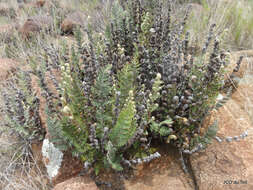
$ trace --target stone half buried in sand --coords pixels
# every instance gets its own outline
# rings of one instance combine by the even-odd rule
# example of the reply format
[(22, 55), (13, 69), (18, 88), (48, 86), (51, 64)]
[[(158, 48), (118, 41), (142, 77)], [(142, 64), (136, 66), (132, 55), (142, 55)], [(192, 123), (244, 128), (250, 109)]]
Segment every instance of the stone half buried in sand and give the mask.
[(71, 178), (75, 177), (80, 173), (83, 168), (83, 163), (78, 159), (74, 157), (68, 152), (64, 152), (60, 150), (48, 139), (44, 139), (43, 143), (34, 144), (33, 143), (31, 148), (33, 153), (34, 159), (36, 162), (41, 168), (45, 168), (47, 172), (47, 175), (51, 183), (51, 184), (55, 185), (59, 183), (61, 183)]
[(98, 190), (98, 188), (94, 182), (88, 177), (76, 177), (72, 178), (56, 185), (53, 190)]

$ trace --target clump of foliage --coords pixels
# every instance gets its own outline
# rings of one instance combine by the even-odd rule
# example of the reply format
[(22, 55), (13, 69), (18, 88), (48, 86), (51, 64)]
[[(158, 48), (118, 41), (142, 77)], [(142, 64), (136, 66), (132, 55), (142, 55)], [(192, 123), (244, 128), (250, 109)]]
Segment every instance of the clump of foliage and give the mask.
[[(64, 43), (59, 49), (53, 46), (42, 47), (43, 50), (37, 58), (31, 57), (30, 62), (34, 72), (38, 77), (43, 94), (47, 101), (47, 125), (50, 135), (50, 140), (59, 148), (63, 150), (70, 150), (83, 161), (92, 165), (97, 173), (103, 167), (110, 167), (116, 170), (123, 170), (124, 165), (130, 166), (143, 160), (151, 160), (160, 156), (153, 151), (150, 142), (155, 139), (175, 145), (181, 152), (194, 152), (199, 143), (204, 142), (201, 147), (208, 143), (205, 138), (209, 140), (214, 135), (215, 129), (208, 129), (206, 133), (202, 133), (201, 124), (211, 110), (215, 108), (216, 98), (222, 86), (224, 67), (227, 65), (224, 52), (219, 50), (219, 39), (214, 39), (214, 47), (209, 51), (209, 45), (212, 40), (214, 24), (211, 26), (208, 38), (198, 58), (189, 49), (189, 33), (184, 31), (189, 11), (185, 11), (185, 16), (180, 22), (171, 16), (171, 2), (163, 4), (163, 1), (148, 1), (130, 0), (122, 3), (116, 3), (112, 9), (112, 23), (106, 27), (105, 35), (93, 33), (90, 24), (86, 30), (88, 37), (88, 43), (85, 43), (81, 30), (77, 30), (75, 34), (77, 45), (70, 48)], [(58, 93), (53, 93), (46, 81), (46, 72)], [(57, 70), (61, 76), (61, 81), (56, 80), (52, 70)]]
[(6, 126), (10, 127), (11, 130), (15, 131), (19, 138), (24, 142), (30, 144), (31, 142), (35, 142), (39, 140), (43, 140), (45, 135), (45, 130), (41, 126), (41, 120), (39, 115), (40, 99), (33, 93), (31, 84), (31, 80), (29, 72), (23, 71), (25, 72), (20, 72), (18, 76), (11, 79), (7, 80), (5, 84), (1, 86), (1, 94), (4, 104), (1, 111), (2, 111), (4, 117), (5, 125)]
[(150, 1), (143, 4), (136, 0), (126, 2), (123, 7), (117, 5), (113, 12), (114, 19), (105, 32), (105, 37), (95, 35), (88, 29), (89, 42), (88, 46), (82, 46), (80, 33), (76, 35), (79, 43), (77, 50), (72, 47), (70, 59), (63, 62), (61, 68), (62, 74), (61, 95), (62, 113), (56, 114), (61, 118), (58, 125), (53, 125), (60, 128), (63, 136), (76, 154), (84, 161), (90, 162), (97, 168), (108, 165), (117, 170), (121, 170), (123, 161), (150, 154), (149, 140), (158, 138), (167, 143), (172, 143), (180, 149), (192, 149), (191, 142), (199, 136), (202, 121), (214, 106), (216, 97), (222, 84), (223, 68), (226, 64), (224, 55), (219, 49), (219, 41), (216, 39), (208, 61), (206, 52), (212, 36), (209, 37), (200, 57), (192, 57), (188, 49), (189, 34), (184, 32), (185, 23), (188, 15), (188, 11), (180, 23), (174, 21), (170, 14), (171, 12), (170, 3), (165, 11), (162, 2)]

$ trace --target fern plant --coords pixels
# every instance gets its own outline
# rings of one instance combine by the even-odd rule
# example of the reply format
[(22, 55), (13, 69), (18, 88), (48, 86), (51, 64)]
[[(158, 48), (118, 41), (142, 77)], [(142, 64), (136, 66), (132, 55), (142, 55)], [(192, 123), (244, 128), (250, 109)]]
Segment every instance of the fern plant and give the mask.
[[(224, 69), (227, 65), (224, 52), (219, 50), (219, 39), (214, 40), (212, 49), (208, 48), (212, 38), (212, 32), (210, 32), (207, 41), (204, 45), (201, 55), (197, 56), (189, 50), (189, 33), (185, 31), (185, 26), (189, 12), (187, 8), (184, 18), (179, 21), (171, 16), (172, 8), (170, 0), (165, 6), (162, 1), (151, 1), (129, 0), (121, 3), (116, 3), (112, 16), (112, 21), (106, 28), (105, 35), (94, 33), (90, 24), (85, 30), (88, 37), (88, 43), (84, 42), (80, 28), (76, 30), (75, 35), (77, 43), (70, 48), (64, 44), (58, 48), (48, 45), (43, 47), (43, 51), (38, 52), (38, 58), (31, 57), (30, 62), (34, 67), (34, 73), (38, 76), (40, 85), (47, 101), (47, 124), (50, 140), (59, 148), (70, 151), (84, 162), (88, 162), (94, 167), (97, 174), (103, 168), (112, 168), (119, 171), (131, 163), (137, 163), (133, 160), (150, 160), (157, 158), (159, 154), (154, 153), (150, 142), (157, 139), (163, 143), (170, 143), (177, 147), (181, 152), (193, 152), (200, 143), (204, 143), (213, 136), (214, 130), (209, 129), (205, 135), (200, 134), (203, 121), (215, 106), (217, 96), (222, 87)], [(50, 80), (58, 91), (55, 95), (45, 79), (48, 72), (50, 73)], [(57, 81), (53, 73), (54, 68), (61, 74), (61, 79)], [(209, 30), (213, 30), (214, 24)]]
[[(211, 110), (215, 108), (215, 99), (222, 86), (223, 68), (227, 65), (225, 55), (219, 49), (219, 41), (215, 39), (213, 51), (208, 49), (212, 33), (209, 33), (208, 39), (203, 48), (202, 55), (195, 57), (189, 49), (189, 33), (184, 31), (189, 9), (185, 13), (185, 17), (178, 23), (172, 19), (170, 2), (166, 10), (161, 1), (145, 2), (143, 4), (137, 0), (114, 4), (119, 8), (112, 12), (112, 22), (106, 29), (105, 36), (93, 33), (90, 24), (86, 31), (89, 39), (88, 44), (83, 43), (80, 31), (76, 30), (77, 47), (73, 47), (66, 52), (69, 56), (62, 54), (59, 59), (62, 76), (61, 82), (60, 99), (62, 110), (57, 114), (60, 122), (58, 127), (71, 150), (84, 161), (90, 161), (98, 173), (100, 168), (109, 167), (121, 171), (127, 160), (136, 159), (140, 156), (151, 153), (149, 139), (159, 139), (166, 143), (171, 143), (181, 150), (186, 152), (194, 149), (194, 145), (204, 141), (210, 137), (209, 133), (201, 137), (201, 124)], [(66, 51), (63, 47), (62, 52)]]

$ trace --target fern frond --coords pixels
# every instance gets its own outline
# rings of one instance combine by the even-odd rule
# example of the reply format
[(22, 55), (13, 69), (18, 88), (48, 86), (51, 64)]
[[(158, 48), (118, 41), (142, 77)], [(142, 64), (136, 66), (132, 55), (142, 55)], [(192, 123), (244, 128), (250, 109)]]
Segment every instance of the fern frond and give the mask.
[(157, 109), (159, 105), (154, 103), (156, 102), (155, 101), (161, 96), (160, 93), (161, 88), (162, 90), (162, 85), (163, 83), (161, 79), (161, 75), (162, 74), (158, 73), (155, 79), (154, 83), (152, 87), (152, 91), (150, 95), (149, 94), (149, 98), (148, 109), (150, 113)]
[(120, 113), (117, 121), (115, 126), (114, 127), (111, 131), (109, 137), (111, 141), (115, 147), (121, 147), (125, 145), (128, 141), (134, 134), (136, 130), (136, 121), (134, 117), (136, 112), (135, 103), (133, 99), (133, 91), (130, 91), (129, 93), (129, 97), (126, 102), (123, 108)]
[(96, 111), (97, 134), (101, 134), (103, 132), (103, 128), (106, 126), (111, 126), (112, 124), (112, 119), (113, 115), (112, 110), (112, 106), (113, 102), (112, 97), (112, 87), (110, 73), (112, 65), (109, 65), (104, 68), (102, 68), (98, 74), (98, 76), (94, 85), (92, 88), (92, 99), (93, 97), (92, 104)]
[(123, 68), (118, 74), (117, 79), (118, 77), (118, 87), (115, 89), (120, 92), (119, 101), (120, 107), (122, 108), (126, 101), (130, 90), (133, 89), (134, 77), (133, 69), (132, 65), (128, 64), (126, 64)]

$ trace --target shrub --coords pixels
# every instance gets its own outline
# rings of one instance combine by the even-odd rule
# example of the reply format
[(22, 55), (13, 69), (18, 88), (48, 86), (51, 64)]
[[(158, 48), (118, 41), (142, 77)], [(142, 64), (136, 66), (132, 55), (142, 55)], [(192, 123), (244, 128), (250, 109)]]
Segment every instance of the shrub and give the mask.
[[(160, 156), (151, 146), (151, 142), (155, 140), (175, 145), (183, 153), (192, 153), (204, 147), (215, 133), (216, 124), (207, 130), (201, 128), (201, 124), (211, 110), (215, 108), (216, 98), (222, 86), (224, 68), (227, 64), (225, 53), (219, 50), (219, 40), (215, 39), (213, 48), (209, 51), (209, 44), (212, 39), (214, 24), (211, 26), (208, 38), (198, 58), (189, 49), (189, 33), (184, 30), (189, 11), (188, 9), (180, 22), (171, 16), (171, 3), (163, 5), (162, 1), (145, 1), (141, 4), (139, 0), (131, 0), (120, 4), (116, 2), (112, 10), (112, 23), (106, 27), (105, 35), (94, 33), (90, 24), (86, 30), (88, 37), (88, 43), (84, 43), (84, 38), (79, 28), (75, 31), (76, 45), (70, 48), (64, 43), (59, 49), (52, 46), (43, 47), (38, 57), (31, 56), (30, 63), (39, 79), (40, 84), (47, 102), (47, 124), (50, 135), (50, 140), (59, 148), (63, 150), (70, 150), (83, 161), (92, 165), (97, 174), (101, 168), (111, 167), (116, 170), (123, 170), (124, 165), (132, 166), (132, 164), (149, 161)], [(50, 72), (51, 79), (57, 90), (57, 94), (52, 93), (45, 79), (45, 72)], [(61, 80), (59, 84), (52, 72), (56, 68), (61, 74)]]
[(9, 79), (6, 81), (4, 85), (1, 85), (1, 96), (4, 103), (2, 110), (4, 118), (5, 125), (9, 127), (17, 133), (19, 138), (24, 142), (28, 143), (44, 139), (45, 134), (45, 130), (41, 126), (41, 120), (39, 114), (40, 99), (32, 92), (31, 81), (30, 76), (28, 72), (24, 71), (25, 72), (20, 72), (17, 78)]

